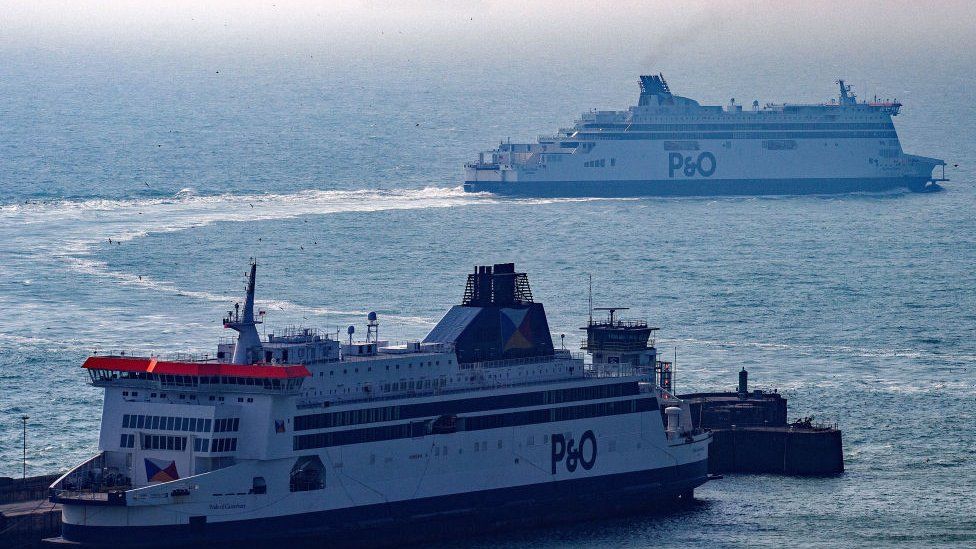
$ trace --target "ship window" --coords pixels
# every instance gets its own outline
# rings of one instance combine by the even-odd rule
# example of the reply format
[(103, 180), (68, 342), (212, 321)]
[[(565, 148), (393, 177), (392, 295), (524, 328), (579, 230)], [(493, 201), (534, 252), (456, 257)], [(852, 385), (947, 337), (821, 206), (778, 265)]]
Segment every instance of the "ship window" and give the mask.
[(319, 490), (325, 488), (325, 467), (317, 455), (299, 457), (290, 471), (289, 488), (291, 492)]
[(210, 432), (211, 423), (211, 419), (205, 419), (204, 422), (204, 426), (203, 431), (206, 432)]
[(137, 428), (141, 429), (144, 428), (145, 424), (144, 425), (145, 420), (145, 416), (141, 415), (139, 415), (137, 419)]
[(193, 432), (197, 432), (197, 419), (195, 418), (190, 418), (189, 423), (189, 430)]
[(151, 429), (159, 429), (160, 420), (160, 416), (151, 416), (152, 420), (152, 425)]
[(252, 482), (252, 487), (249, 492), (251, 494), (265, 494), (267, 491), (266, 481), (265, 481), (264, 477), (253, 477)]

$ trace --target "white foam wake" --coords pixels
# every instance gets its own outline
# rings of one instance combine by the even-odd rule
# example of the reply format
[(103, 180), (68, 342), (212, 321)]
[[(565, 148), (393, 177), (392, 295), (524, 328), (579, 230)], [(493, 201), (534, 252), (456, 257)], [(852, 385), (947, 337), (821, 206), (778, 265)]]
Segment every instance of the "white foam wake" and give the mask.
[[(202, 196), (186, 188), (170, 198), (32, 202), (0, 206), (0, 235), (6, 247), (34, 259), (53, 258), (73, 271), (111, 280), (118, 284), (224, 304), (239, 297), (182, 288), (170, 281), (158, 280), (149, 275), (113, 270), (106, 262), (91, 258), (94, 246), (108, 242), (126, 242), (149, 235), (176, 232), (221, 222), (249, 222), (288, 219), (304, 216), (341, 213), (460, 207), (495, 204), (504, 200), (489, 194), (464, 192), (461, 187), (428, 187), (420, 189), (373, 190), (308, 190), (287, 194), (214, 195)], [(362, 315), (367, 312), (314, 307), (278, 300), (260, 303), (271, 309), (321, 316), (333, 315), (348, 316)], [(413, 316), (386, 315), (393, 320), (414, 325), (431, 326), (435, 319)], [(510, 204), (540, 204), (591, 199), (531, 199), (504, 201)], [(27, 275), (13, 265), (0, 265), (0, 273), (19, 279)]]

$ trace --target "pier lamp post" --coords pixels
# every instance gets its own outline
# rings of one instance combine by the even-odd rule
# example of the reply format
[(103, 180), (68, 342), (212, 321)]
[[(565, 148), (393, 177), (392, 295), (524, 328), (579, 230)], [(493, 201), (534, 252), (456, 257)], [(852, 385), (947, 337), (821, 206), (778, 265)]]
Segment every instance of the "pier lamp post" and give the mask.
[(26, 484), (26, 470), (27, 466), (26, 457), (27, 452), (26, 437), (26, 431), (27, 421), (29, 418), (28, 414), (21, 417), (23, 424), (23, 480)]

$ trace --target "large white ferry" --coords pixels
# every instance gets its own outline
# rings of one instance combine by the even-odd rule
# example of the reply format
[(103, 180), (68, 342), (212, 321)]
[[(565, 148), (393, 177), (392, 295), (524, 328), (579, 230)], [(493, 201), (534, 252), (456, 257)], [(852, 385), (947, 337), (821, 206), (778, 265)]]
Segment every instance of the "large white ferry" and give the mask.
[(583, 347), (592, 360), (553, 345), (543, 305), (533, 301), (526, 275), (508, 264), (477, 268), (468, 278), (463, 304), (452, 308), (423, 341), (394, 345), (379, 338), (377, 318), (371, 313), (364, 341), (353, 341), (354, 327), (344, 341), (305, 328), (259, 337), (254, 308), (255, 264), (251, 265), (243, 308), (235, 305), (223, 325), (238, 332), (236, 340), (219, 343), (215, 358), (168, 360), (153, 356), (92, 356), (83, 364), (93, 384), (105, 390), (99, 453), (58, 479), (51, 487), (51, 500), (63, 504), (63, 535), (52, 542), (113, 546), (275, 541), (307, 537), (334, 544), (381, 544), (674, 505), (692, 499), (693, 489), (707, 480), (707, 449), (711, 434), (693, 429), (688, 406), (671, 394), (671, 364), (657, 359), (652, 328), (642, 321), (589, 320)]
[[(495, 149), (479, 155), (479, 160), (464, 165), (464, 189), (471, 192), (540, 196), (734, 195), (814, 194), (906, 188), (916, 191), (939, 190), (938, 181), (946, 181), (943, 160), (904, 154), (892, 120), (903, 104), (893, 101), (858, 102), (849, 85), (839, 80), (840, 99), (824, 104), (767, 104), (761, 108), (756, 100), (746, 110), (732, 99), (728, 106), (704, 106), (691, 99), (673, 94), (662, 75), (641, 75), (639, 103), (624, 111), (593, 111), (583, 114), (572, 128), (560, 129), (555, 135), (540, 137), (537, 143), (502, 143)], [(932, 174), (936, 166), (942, 166), (941, 175)]]

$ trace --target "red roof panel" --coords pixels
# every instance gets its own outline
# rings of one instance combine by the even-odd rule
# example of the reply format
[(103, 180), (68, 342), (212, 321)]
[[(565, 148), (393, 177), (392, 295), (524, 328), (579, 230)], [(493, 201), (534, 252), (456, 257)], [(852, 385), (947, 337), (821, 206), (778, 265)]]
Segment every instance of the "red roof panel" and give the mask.
[(210, 376), (225, 376), (282, 379), (308, 377), (312, 375), (304, 365), (247, 365), (241, 364), (159, 361), (155, 358), (139, 357), (91, 356), (85, 362), (82, 368), (91, 369), (130, 372), (141, 372), (171, 375)]

